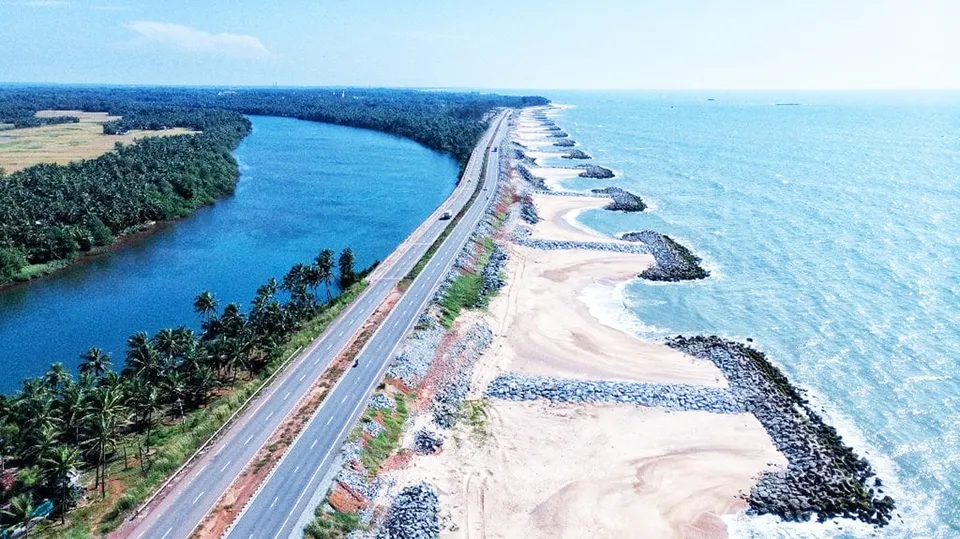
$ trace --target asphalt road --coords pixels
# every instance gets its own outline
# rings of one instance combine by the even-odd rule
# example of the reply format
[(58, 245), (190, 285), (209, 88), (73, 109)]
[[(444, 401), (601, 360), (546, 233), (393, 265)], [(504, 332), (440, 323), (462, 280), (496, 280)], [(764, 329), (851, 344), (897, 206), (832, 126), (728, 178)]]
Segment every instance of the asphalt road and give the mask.
[[(501, 122), (499, 118), (493, 120), (468, 162), (462, 181), (425, 227), (417, 231), (420, 235), (403, 245), (404, 251), (393, 253), (375, 273), (368, 288), (287, 368), (217, 441), (170, 485), (166, 493), (121, 529), (124, 537), (157, 539), (187, 538), (264, 444), (272, 433), (359, 330), (401, 279), (410, 271), (450, 222), (435, 218), (439, 211), (448, 210), (457, 215), (474, 191), (490, 141), (503, 135), (497, 129)], [(337, 439), (325, 439), (322, 445), (315, 435), (319, 422), (322, 431), (346, 432), (375, 384), (368, 379), (383, 370), (394, 349), (416, 318), (419, 308), (411, 312), (415, 296), (425, 303), (424, 294), (436, 287), (447, 268), (457, 255), (450, 247), (471, 234), (487, 202), (493, 192), (485, 190), (425, 269), (409, 288), (360, 356), (360, 366), (349, 371), (333, 393), (327, 397), (319, 415), (307, 427), (308, 433), (292, 448), (281, 467), (289, 461), (303, 462), (298, 468), (276, 472), (235, 528), (252, 530), (247, 522), (258, 522), (265, 491), (277, 487), (286, 492), (284, 505), (278, 507), (285, 517), (294, 505), (301, 505), (303, 489), (296, 478), (308, 473), (317, 479), (322, 472), (313, 473), (330, 462), (325, 457), (310, 464), (310, 459), (296, 458), (304, 449), (303, 440), (310, 440), (309, 452), (333, 452), (339, 445)], [(402, 320), (404, 329), (398, 334), (398, 320)], [(498, 166), (491, 169), (495, 183)], [(251, 531), (256, 538), (269, 535)], [(336, 409), (336, 420), (327, 414)]]
[[(499, 173), (498, 154), (487, 149), (490, 160), (484, 180), (485, 187), (471, 207), (381, 325), (358, 356), (359, 365), (349, 370), (328, 397), (227, 535), (233, 539), (294, 537), (301, 538), (303, 533), (298, 524), (302, 515), (313, 510), (310, 501), (333, 461), (344, 439), (363, 411), (374, 388), (381, 381), (389, 363), (404, 338), (414, 325), (478, 224), (494, 195)], [(495, 147), (503, 134), (501, 129), (494, 136)]]

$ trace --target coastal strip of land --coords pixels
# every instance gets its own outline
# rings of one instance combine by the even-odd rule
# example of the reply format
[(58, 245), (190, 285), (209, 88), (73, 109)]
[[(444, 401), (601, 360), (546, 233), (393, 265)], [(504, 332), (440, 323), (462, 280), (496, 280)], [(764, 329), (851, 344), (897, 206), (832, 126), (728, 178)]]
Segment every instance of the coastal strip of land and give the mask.
[(540, 166), (570, 146), (551, 152), (542, 143), (557, 131), (551, 108), (526, 109), (513, 120), (513, 141), (500, 148), (510, 180), (500, 186), (499, 199), (411, 335), (339, 456), (341, 469), (327, 478), (331, 493), (317, 504), (316, 517), (306, 528), (307, 536), (322, 537), (332, 528), (360, 537), (516, 537), (726, 537), (725, 515), (772, 513), (786, 520), (849, 518), (883, 526), (890, 518), (894, 502), (884, 494), (867, 461), (856, 455), (764, 355), (743, 344), (714, 337), (678, 337), (665, 342), (645, 342), (624, 328), (625, 309), (609, 308), (620, 287), (632, 280), (676, 281), (709, 278), (695, 253), (669, 237), (649, 230), (610, 239), (577, 223), (581, 211), (611, 211), (609, 192), (570, 192), (542, 180), (546, 175), (581, 177), (575, 168)]

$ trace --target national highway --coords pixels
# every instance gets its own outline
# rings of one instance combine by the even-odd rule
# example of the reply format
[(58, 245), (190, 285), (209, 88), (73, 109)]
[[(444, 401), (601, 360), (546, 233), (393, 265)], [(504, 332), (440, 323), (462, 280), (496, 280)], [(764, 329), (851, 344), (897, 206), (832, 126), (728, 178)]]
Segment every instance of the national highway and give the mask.
[(500, 166), (496, 150), (506, 128), (506, 122), (499, 118), (493, 122), (498, 128), (485, 150), (488, 161), (480, 194), (416, 279), (406, 291), (358, 355), (358, 366), (348, 370), (271, 474), (265, 484), (230, 530), (227, 537), (235, 539), (303, 537), (303, 531), (298, 525), (301, 515), (312, 510), (310, 502), (345, 438), (362, 413), (372, 392), (382, 379), (390, 361), (449, 271), (495, 196)]
[[(371, 316), (441, 234), (451, 221), (438, 218), (443, 211), (450, 211), (455, 215), (465, 206), (481, 180), (486, 187), (429, 263), (410, 286), (360, 354), (358, 367), (348, 370), (333, 392), (328, 395), (314, 420), (306, 428), (308, 432), (291, 448), (253, 503), (236, 524), (235, 530), (268, 530), (260, 525), (276, 524), (278, 531), (289, 530), (287, 515), (302, 505), (303, 493), (313, 482), (302, 484), (301, 478), (320, 477), (320, 469), (330, 464), (326, 457), (313, 461), (302, 454), (306, 448), (310, 454), (332, 453), (375, 385), (370, 376), (380, 376), (393, 352), (418, 315), (410, 309), (427, 301), (456, 256), (452, 249), (471, 234), (493, 193), (498, 167), (494, 158), (485, 178), (480, 178), (484, 160), (499, 141), (506, 127), (506, 111), (490, 120), (490, 126), (471, 155), (461, 180), (450, 196), (369, 278), (369, 285), (328, 327), (309, 347), (298, 355), (215, 442), (184, 469), (153, 501), (139, 511), (112, 536), (157, 539), (188, 538), (272, 434), (337, 357), (350, 343)], [(262, 519), (264, 497), (278, 488), (284, 492), (284, 506), (277, 502), (272, 506), (284, 515), (276, 523)], [(290, 462), (299, 462), (292, 472), (283, 467)], [(321, 441), (317, 438), (321, 433), (334, 433)], [(275, 537), (274, 532), (253, 535)]]

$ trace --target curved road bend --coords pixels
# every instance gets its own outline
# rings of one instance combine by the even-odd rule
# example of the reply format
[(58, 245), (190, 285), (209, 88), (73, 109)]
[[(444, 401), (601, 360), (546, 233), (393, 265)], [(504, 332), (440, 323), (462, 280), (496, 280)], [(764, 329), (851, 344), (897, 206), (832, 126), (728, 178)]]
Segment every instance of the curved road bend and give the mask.
[(433, 296), (493, 199), (499, 174), (498, 154), (490, 149), (499, 145), (504, 129), (498, 129), (486, 151), (490, 161), (484, 179), (485, 188), (421, 273), (392, 310), (358, 356), (359, 365), (347, 371), (341, 381), (329, 395), (267, 480), (227, 535), (231, 539), (273, 539), (291, 537), (302, 538), (303, 533), (298, 523), (304, 514), (312, 511), (311, 501), (348, 432), (362, 413), (371, 393), (383, 377), (391, 358), (407, 333), (412, 329), (420, 313)]
[[(115, 534), (120, 537), (159, 539), (183, 539), (189, 536), (276, 429), (318, 378), (353, 338), (396, 285), (414, 266), (450, 222), (436, 219), (440, 212), (448, 209), (455, 214), (461, 210), (473, 193), (481, 171), (484, 158), (491, 141), (500, 137), (498, 130), (506, 113), (502, 113), (495, 118), (470, 157), (462, 179), (446, 202), (429, 218), (432, 222), (402, 244), (405, 251), (391, 254), (389, 265), (378, 272), (364, 292), (297, 358), (264, 391), (224, 434), (172, 483), (160, 498)], [(420, 289), (425, 279), (419, 277), (403, 297), (408, 297), (411, 291)], [(361, 358), (361, 364), (372, 364), (367, 358)], [(401, 301), (393, 312), (408, 304)], [(349, 381), (341, 387), (357, 387)], [(466, 225), (470, 220), (465, 216), (460, 225)], [(452, 244), (449, 237), (443, 247)], [(488, 197), (491, 192), (480, 192)], [(428, 271), (437, 265), (428, 265)]]

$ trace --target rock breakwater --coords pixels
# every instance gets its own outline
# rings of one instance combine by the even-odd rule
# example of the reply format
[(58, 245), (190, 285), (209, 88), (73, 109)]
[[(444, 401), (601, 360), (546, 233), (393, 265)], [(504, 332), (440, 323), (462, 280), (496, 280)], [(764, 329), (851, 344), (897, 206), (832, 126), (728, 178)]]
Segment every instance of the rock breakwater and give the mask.
[(641, 212), (645, 210), (647, 206), (640, 197), (623, 189), (616, 187), (609, 187), (600, 189), (593, 189), (592, 193), (606, 194), (614, 201), (604, 209), (613, 211), (636, 212)]
[(606, 242), (574, 241), (537, 239), (530, 238), (530, 230), (523, 227), (516, 227), (513, 236), (513, 241), (520, 245), (543, 250), (567, 250), (578, 249), (641, 254), (651, 254), (650, 249), (645, 245), (637, 244)]
[(599, 179), (609, 179), (615, 176), (611, 169), (595, 165), (589, 164), (587, 165), (578, 165), (578, 167), (584, 170), (578, 174), (579, 177)]
[(703, 279), (709, 276), (709, 272), (700, 266), (701, 259), (693, 254), (685, 247), (663, 234), (647, 230), (648, 231), (632, 232), (623, 235), (622, 239), (629, 241), (640, 241), (646, 245), (655, 258), (656, 264), (641, 273), (639, 277), (653, 281), (668, 281), (673, 282), (687, 280)]
[(534, 175), (527, 167), (522, 164), (518, 164), (517, 170), (521, 177), (529, 183), (535, 188), (540, 190), (549, 191), (543, 178)]
[(566, 154), (561, 157), (567, 159), (579, 159), (583, 160), (592, 158), (587, 154), (581, 150), (573, 149)]
[(858, 455), (846, 444), (834, 428), (826, 424), (805, 398), (762, 353), (746, 345), (714, 336), (677, 337), (666, 340), (668, 345), (693, 356), (711, 361), (724, 372), (730, 385), (730, 391), (743, 409), (755, 415), (789, 463), (786, 470), (764, 473), (748, 495), (751, 512), (775, 514), (788, 521), (806, 521), (815, 515), (821, 520), (838, 517), (852, 518), (878, 525), (889, 523), (895, 500), (883, 493), (868, 461)]
[(670, 410), (694, 410), (718, 413), (738, 413), (742, 411), (741, 406), (730, 392), (724, 389), (680, 384), (660, 384), (636, 382), (601, 381), (587, 381), (561, 378), (528, 376), (513, 374), (507, 374), (496, 377), (485, 390), (488, 397), (507, 400), (522, 401), (545, 399), (553, 402), (574, 403), (628, 403), (642, 406), (663, 408)]

